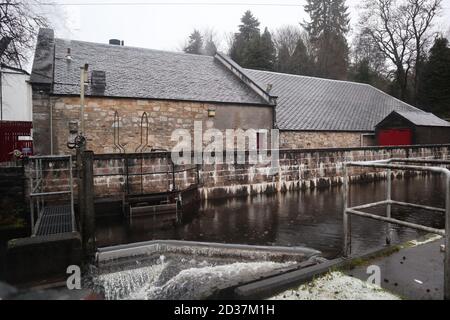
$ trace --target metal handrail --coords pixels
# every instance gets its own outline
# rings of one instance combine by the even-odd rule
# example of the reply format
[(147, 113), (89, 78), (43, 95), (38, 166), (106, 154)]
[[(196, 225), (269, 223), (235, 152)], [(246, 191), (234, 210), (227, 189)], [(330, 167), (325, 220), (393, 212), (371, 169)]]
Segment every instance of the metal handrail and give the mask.
[[(358, 162), (350, 162), (344, 163), (344, 208), (343, 212), (344, 248), (344, 256), (348, 258), (351, 254), (351, 215), (358, 216), (387, 223), (387, 234), (386, 241), (389, 245), (391, 241), (391, 224), (395, 224), (414, 229), (432, 233), (445, 237), (444, 285), (444, 299), (450, 299), (450, 170), (444, 167), (428, 166), (407, 165), (397, 164), (400, 162), (404, 163), (419, 164), (449, 165), (450, 161), (446, 160), (430, 159), (401, 159), (396, 158), (386, 160)], [(439, 208), (397, 201), (392, 200), (392, 181), (391, 170), (415, 171), (439, 173), (445, 177), (445, 194), (445, 208)], [(349, 182), (348, 167), (359, 167), (381, 169), (387, 169), (387, 177), (386, 200), (353, 207), (349, 207)], [(443, 213), (445, 214), (445, 229), (443, 230), (391, 218), (391, 209), (392, 205), (396, 205)], [(362, 210), (375, 207), (382, 205), (387, 205), (386, 210), (386, 217), (360, 211)]]
[[(72, 232), (76, 231), (74, 204), (73, 170), (73, 160), (71, 155), (61, 155), (59, 156), (35, 156), (27, 158), (35, 163), (30, 166), (35, 172), (31, 172), (30, 185), (31, 183), (31, 191), (29, 195), (30, 199), (31, 230), (32, 235), (35, 236), (45, 208), (45, 198), (48, 197), (60, 195), (70, 195), (70, 204), (72, 227)], [(68, 161), (69, 167), (69, 190), (65, 191), (44, 192), (43, 183), (43, 170), (42, 166), (44, 160), (53, 161)], [(35, 207), (36, 207), (38, 215), (36, 220), (35, 217)]]

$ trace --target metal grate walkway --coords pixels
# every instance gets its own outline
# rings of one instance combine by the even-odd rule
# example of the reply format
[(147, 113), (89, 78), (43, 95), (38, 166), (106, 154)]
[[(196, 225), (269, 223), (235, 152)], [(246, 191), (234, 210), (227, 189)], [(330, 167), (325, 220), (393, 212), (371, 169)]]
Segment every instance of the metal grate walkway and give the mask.
[(60, 206), (48, 206), (43, 209), (42, 215), (38, 221), (35, 235), (38, 236), (55, 235), (53, 234), (71, 233), (74, 229), (73, 222), (70, 205), (62, 205)]

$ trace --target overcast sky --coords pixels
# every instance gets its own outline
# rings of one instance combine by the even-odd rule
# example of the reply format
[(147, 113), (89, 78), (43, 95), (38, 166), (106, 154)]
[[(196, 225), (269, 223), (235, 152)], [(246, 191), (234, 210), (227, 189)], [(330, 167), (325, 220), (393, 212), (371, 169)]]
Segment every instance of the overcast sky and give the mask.
[[(226, 48), (226, 35), (236, 31), (242, 15), (245, 10), (250, 9), (259, 20), (262, 28), (267, 27), (272, 31), (284, 25), (291, 24), (297, 24), (307, 18), (303, 8), (306, 0), (140, 0), (133, 0), (129, 1), (121, 0), (52, 0), (58, 3), (82, 3), (90, 5), (61, 6), (54, 9), (60, 18), (65, 17), (65, 19), (54, 19), (55, 27), (58, 37), (95, 42), (106, 43), (112, 38), (124, 40), (126, 45), (156, 49), (180, 51), (188, 36), (194, 28), (202, 30), (207, 28), (212, 29), (224, 42), (218, 47), (222, 50)], [(448, 30), (450, 26), (450, 0), (443, 0), (444, 11), (437, 24), (441, 30)], [(152, 2), (166, 5), (146, 6), (142, 5), (96, 6), (91, 3), (105, 3), (118, 2), (123, 3)], [(357, 22), (357, 7), (360, 1), (354, 0), (347, 0), (347, 5), (349, 6), (353, 25)], [(241, 3), (244, 5), (222, 5), (210, 6), (191, 3), (229, 3)], [(262, 6), (257, 4), (283, 4), (295, 6)], [(185, 3), (185, 5), (167, 5), (168, 2), (175, 3)], [(62, 20), (69, 21), (64, 25), (60, 24)]]

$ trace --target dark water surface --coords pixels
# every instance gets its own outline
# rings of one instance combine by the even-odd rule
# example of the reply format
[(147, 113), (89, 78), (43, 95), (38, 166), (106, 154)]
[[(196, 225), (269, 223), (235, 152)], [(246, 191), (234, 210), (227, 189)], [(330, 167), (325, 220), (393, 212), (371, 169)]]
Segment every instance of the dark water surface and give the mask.
[[(97, 221), (97, 239), (99, 247), (158, 239), (163, 240), (169, 239), (209, 242), (258, 245), (303, 246), (322, 251), (325, 257), (332, 258), (341, 256), (343, 239), (342, 222), (342, 212), (343, 204), (341, 187), (327, 190), (320, 190), (273, 195), (261, 195), (253, 197), (223, 200), (207, 201), (202, 204), (200, 211), (194, 219), (185, 225), (164, 230), (151, 230), (151, 219), (137, 221), (132, 227), (127, 224), (126, 219), (118, 218), (106, 218)], [(444, 185), (438, 176), (431, 176), (393, 181), (393, 200), (415, 203), (440, 207), (444, 207)], [(358, 217), (352, 217), (353, 239), (352, 243), (354, 252), (363, 252), (383, 246), (385, 237), (385, 223), (365, 219)], [(444, 228), (444, 219), (443, 214), (414, 209), (394, 207), (392, 214), (394, 218), (422, 224), (437, 228)], [(379, 182), (362, 185), (352, 185), (351, 190), (352, 205), (380, 201), (385, 199), (385, 182)], [(396, 243), (411, 240), (424, 235), (424, 233), (401, 227), (395, 226), (394, 237)], [(369, 212), (383, 214), (385, 208), (376, 208)]]

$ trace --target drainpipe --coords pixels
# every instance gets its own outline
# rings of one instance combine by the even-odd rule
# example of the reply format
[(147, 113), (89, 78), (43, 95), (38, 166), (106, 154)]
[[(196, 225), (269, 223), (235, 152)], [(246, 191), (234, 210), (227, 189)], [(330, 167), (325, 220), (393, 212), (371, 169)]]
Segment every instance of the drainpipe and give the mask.
[(82, 136), (86, 136), (85, 127), (85, 121), (84, 117), (85, 111), (85, 87), (87, 80), (87, 78), (88, 64), (86, 64), (81, 68), (80, 79), (80, 97), (81, 117), (81, 134)]
[(50, 154), (53, 155), (54, 155), (54, 151), (53, 134), (53, 104), (52, 106), (50, 95), (48, 97), (48, 103), (50, 111), (50, 117), (49, 115), (50, 121)]

